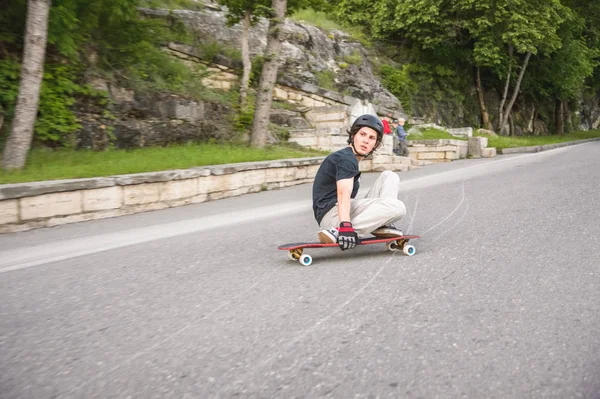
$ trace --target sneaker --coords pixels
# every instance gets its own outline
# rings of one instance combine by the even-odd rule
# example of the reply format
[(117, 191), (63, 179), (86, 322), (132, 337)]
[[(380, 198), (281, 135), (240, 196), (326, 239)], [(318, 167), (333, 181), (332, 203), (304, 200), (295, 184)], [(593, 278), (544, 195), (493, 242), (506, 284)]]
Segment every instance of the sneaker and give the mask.
[(386, 225), (388, 226), (383, 226), (378, 228), (371, 233), (373, 235), (380, 238), (389, 238), (403, 235), (402, 231), (398, 229), (393, 225)]
[(329, 229), (326, 229), (319, 231), (318, 236), (321, 243), (328, 244), (333, 243), (337, 243), (338, 235), (338, 230), (333, 228)]

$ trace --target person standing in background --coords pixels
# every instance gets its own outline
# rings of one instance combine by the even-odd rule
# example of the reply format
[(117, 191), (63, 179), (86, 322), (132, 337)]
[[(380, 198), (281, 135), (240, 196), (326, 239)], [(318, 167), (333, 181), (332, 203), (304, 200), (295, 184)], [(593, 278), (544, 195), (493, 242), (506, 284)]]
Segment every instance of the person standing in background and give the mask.
[(381, 121), (383, 125), (383, 133), (384, 135), (393, 134), (392, 129), (390, 125), (391, 120), (392, 122), (391, 116), (392, 115), (388, 113), (387, 115), (383, 117)]
[(405, 119), (401, 118), (397, 120), (393, 120), (392, 125), (394, 129), (394, 139), (395, 143), (394, 147), (394, 151), (397, 155), (404, 156), (408, 156), (408, 151), (407, 144), (406, 140), (407, 134), (404, 128)]

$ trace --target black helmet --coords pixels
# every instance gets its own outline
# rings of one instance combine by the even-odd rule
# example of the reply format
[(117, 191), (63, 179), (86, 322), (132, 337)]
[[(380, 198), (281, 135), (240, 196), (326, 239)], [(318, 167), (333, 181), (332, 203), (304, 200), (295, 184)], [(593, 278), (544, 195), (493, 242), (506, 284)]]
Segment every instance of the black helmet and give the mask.
[(383, 124), (375, 115), (366, 114), (358, 117), (352, 124), (351, 131), (357, 131), (359, 127), (368, 127), (374, 129), (377, 133), (379, 141), (383, 135)]

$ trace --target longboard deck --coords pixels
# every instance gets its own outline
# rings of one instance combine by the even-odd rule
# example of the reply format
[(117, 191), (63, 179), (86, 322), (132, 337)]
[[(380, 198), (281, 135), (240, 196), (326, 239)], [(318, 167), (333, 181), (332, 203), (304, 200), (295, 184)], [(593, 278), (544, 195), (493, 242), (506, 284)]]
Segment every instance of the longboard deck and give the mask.
[[(290, 250), (308, 248), (317, 248), (334, 247), (338, 247), (338, 243), (326, 243), (328, 244), (317, 242), (301, 242), (299, 243), (291, 243), (278, 246), (278, 250)], [(361, 240), (358, 245), (366, 245), (391, 242), (400, 240), (404, 240), (417, 239), (421, 236), (413, 235), (406, 235), (404, 236), (398, 236), (386, 238), (372, 237)]]

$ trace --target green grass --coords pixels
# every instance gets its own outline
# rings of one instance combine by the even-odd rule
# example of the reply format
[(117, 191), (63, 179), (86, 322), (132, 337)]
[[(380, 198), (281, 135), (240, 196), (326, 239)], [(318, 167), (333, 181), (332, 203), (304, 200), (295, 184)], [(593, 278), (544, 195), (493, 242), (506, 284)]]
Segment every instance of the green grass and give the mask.
[(315, 11), (311, 8), (299, 10), (289, 17), (290, 19), (297, 21), (301, 21), (326, 31), (338, 30), (346, 33), (356, 40), (360, 42), (367, 47), (370, 47), (370, 39), (364, 34), (360, 28), (347, 25), (341, 25), (331, 19), (326, 12), (320, 11)]
[(0, 184), (63, 179), (96, 177), (135, 173), (188, 168), (210, 165), (295, 158), (323, 156), (327, 152), (296, 148), (289, 146), (274, 146), (261, 149), (238, 145), (198, 144), (166, 147), (157, 147), (137, 149), (128, 151), (122, 150), (111, 150), (102, 152), (86, 151), (62, 150), (56, 151), (40, 149), (35, 149), (31, 152), (25, 170), (10, 172), (0, 171)]
[[(496, 147), (497, 149), (523, 147), (530, 146), (536, 146), (566, 142), (595, 138), (600, 138), (600, 130), (592, 130), (588, 131), (580, 131), (565, 135), (537, 136), (513, 137), (499, 136), (495, 138), (487, 135), (474, 135), (488, 138), (488, 147)], [(467, 138), (459, 137), (455, 137), (444, 131), (435, 129), (427, 129), (422, 132), (422, 136), (412, 134), (407, 137), (408, 140), (450, 139), (461, 140), (468, 140)]]
[(536, 146), (566, 142), (595, 138), (600, 138), (600, 130), (591, 130), (589, 131), (580, 131), (565, 135), (539, 136), (511, 137), (499, 136), (495, 138), (484, 135), (478, 135), (476, 136), (488, 137), (488, 147), (496, 147), (497, 149), (523, 147), (530, 146)]

